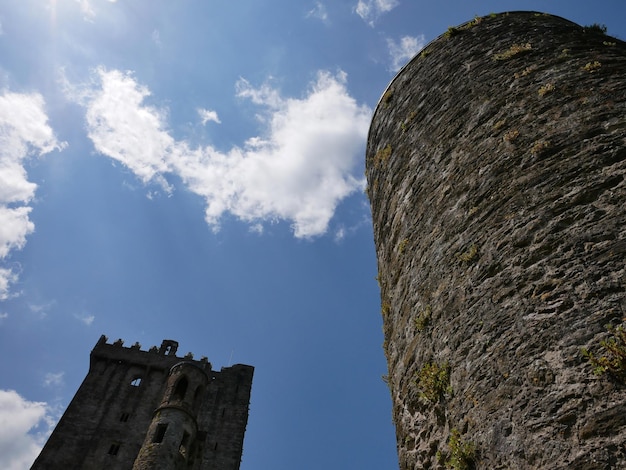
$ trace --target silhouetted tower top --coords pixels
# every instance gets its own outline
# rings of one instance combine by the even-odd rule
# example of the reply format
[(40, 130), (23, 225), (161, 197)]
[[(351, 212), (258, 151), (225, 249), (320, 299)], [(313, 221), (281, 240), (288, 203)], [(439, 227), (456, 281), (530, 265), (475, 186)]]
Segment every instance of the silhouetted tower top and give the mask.
[(164, 340), (159, 348), (153, 347), (144, 352), (138, 343), (126, 348), (121, 340), (108, 345), (106, 336), (102, 336), (92, 351), (89, 371), (82, 384), (32, 468), (46, 470), (79, 468), (100, 469), (171, 470), (175, 469), (196, 470), (222, 469), (237, 470), (241, 459), (244, 435), (247, 422), (253, 367), (244, 365), (235, 365), (216, 372), (205, 357), (195, 361), (190, 353), (181, 358), (176, 355), (178, 343), (172, 340)]

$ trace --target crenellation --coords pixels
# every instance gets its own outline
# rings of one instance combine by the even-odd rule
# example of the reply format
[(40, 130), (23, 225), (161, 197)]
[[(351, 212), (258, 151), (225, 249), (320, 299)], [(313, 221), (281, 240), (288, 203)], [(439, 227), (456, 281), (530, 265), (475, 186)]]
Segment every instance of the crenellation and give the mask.
[(159, 352), (162, 354), (170, 356), (175, 356), (178, 346), (178, 342), (171, 340), (163, 340), (160, 349), (159, 347)]

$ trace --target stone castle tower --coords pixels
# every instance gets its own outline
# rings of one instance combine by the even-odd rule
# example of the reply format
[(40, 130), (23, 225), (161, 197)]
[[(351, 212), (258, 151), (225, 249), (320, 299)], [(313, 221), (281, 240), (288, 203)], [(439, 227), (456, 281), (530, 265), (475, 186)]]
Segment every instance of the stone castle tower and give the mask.
[(626, 469), (626, 333), (622, 328), (626, 307), (626, 43), (606, 35), (602, 26), (582, 27), (558, 17), (530, 12), (514, 12), (479, 18), (450, 30), (430, 44), (394, 78), (378, 104), (369, 133), (366, 168), (377, 252), (388, 374), (401, 469)]
[(239, 470), (247, 419), (253, 373), (253, 366), (235, 365), (215, 372), (206, 358), (196, 360), (189, 354), (182, 358), (176, 356), (178, 342), (164, 339), (160, 348), (153, 347), (148, 351), (142, 351), (138, 343), (131, 347), (124, 347), (121, 339), (109, 345), (103, 335), (91, 352), (89, 372), (33, 466), (32, 470), (110, 469), (129, 470)]

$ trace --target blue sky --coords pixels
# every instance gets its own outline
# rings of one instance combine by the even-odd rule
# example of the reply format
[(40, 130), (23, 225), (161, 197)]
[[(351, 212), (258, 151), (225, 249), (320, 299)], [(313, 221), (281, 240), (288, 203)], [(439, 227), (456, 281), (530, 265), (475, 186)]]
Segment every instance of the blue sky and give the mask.
[(27, 469), (87, 372), (89, 353), (101, 334), (149, 349), (166, 338), (180, 341), (179, 352), (208, 356), (215, 369), (239, 362), (256, 366), (242, 469), (397, 469), (389, 392), (380, 377), (386, 373), (369, 205), (364, 195), (364, 147), (371, 114), (386, 85), (403, 63), (449, 27), (491, 12), (526, 9), (549, 12), (585, 25), (606, 24), (609, 34), (626, 39), (626, 4), (622, 0), (588, 1), (450, 1), (441, 3), (400, 0), (295, 1), (291, 0), (0, 0), (0, 355), (0, 468)]

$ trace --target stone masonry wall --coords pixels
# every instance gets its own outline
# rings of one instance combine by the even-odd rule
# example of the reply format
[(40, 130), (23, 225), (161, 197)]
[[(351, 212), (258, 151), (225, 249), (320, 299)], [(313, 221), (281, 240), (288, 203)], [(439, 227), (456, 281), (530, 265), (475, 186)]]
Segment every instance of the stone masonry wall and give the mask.
[(554, 16), (530, 12), (514, 12), (479, 18), (451, 30), (430, 44), (399, 73), (381, 99), (372, 121), (367, 150), (368, 194), (372, 208), (390, 388), (401, 469), (455, 468), (502, 469), (626, 469), (626, 390), (618, 374), (594, 375), (591, 363), (581, 352), (585, 347), (597, 357), (611, 357), (600, 343), (613, 336), (605, 325), (619, 326), (626, 315), (626, 43), (605, 35), (600, 27), (583, 27)]

